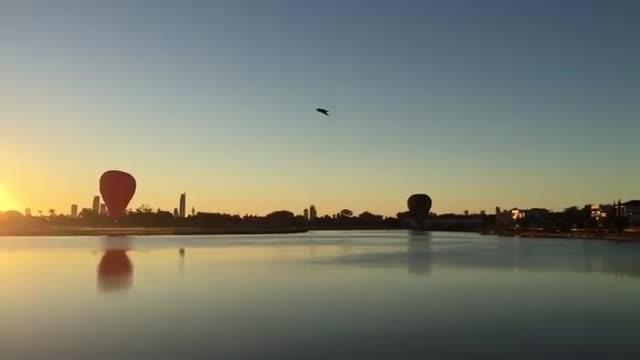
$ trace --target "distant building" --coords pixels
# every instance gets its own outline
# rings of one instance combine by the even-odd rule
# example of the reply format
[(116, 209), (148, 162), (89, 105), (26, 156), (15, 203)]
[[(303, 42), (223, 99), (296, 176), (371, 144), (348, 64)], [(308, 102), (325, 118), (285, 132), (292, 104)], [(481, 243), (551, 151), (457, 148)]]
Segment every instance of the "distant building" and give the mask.
[(196, 212), (195, 207), (192, 207), (191, 211), (191, 215), (192, 217), (195, 216)]
[(317, 211), (314, 205), (311, 205), (309, 209), (309, 220), (311, 220), (312, 221), (317, 219)]
[(107, 212), (106, 206), (104, 203), (100, 204), (99, 210), (99, 214), (103, 215), (108, 213)]
[(173, 213), (174, 218), (175, 218), (179, 217), (179, 212), (177, 208), (174, 208)]
[(617, 216), (615, 217), (621, 216), (625, 216), (624, 211), (624, 207), (621, 202), (621, 200), (618, 200), (617, 204), (614, 200), (614, 211), (613, 216)]
[(640, 200), (632, 200), (621, 204), (623, 208), (623, 214), (626, 216), (630, 217), (636, 215), (640, 215)]
[(512, 219), (515, 221), (516, 221), (525, 217), (525, 210), (520, 209), (516, 208), (512, 208), (510, 211)]
[(78, 205), (74, 204), (72, 204), (71, 207), (71, 216), (73, 217), (77, 217), (78, 215)]
[(29, 208), (25, 208), (24, 212), (24, 216), (29, 217), (33, 216), (31, 214), (31, 209)]
[(540, 208), (523, 209), (515, 208), (508, 210), (502, 210), (498, 207), (496, 207), (496, 226), (517, 227), (542, 227), (548, 220), (550, 215), (550, 211), (546, 209)]
[(303, 217), (307, 220), (309, 220), (309, 210), (305, 208), (303, 211)]
[(92, 205), (92, 209), (94, 213), (98, 214), (100, 210), (100, 196), (94, 196)]
[(640, 200), (632, 200), (621, 204), (622, 208), (622, 212), (630, 221), (632, 225), (640, 225)]
[(182, 218), (186, 217), (186, 193), (184, 193), (180, 195), (179, 208), (179, 217), (183, 217)]
[(599, 204), (592, 204), (588, 206), (588, 211), (590, 212), (590, 216), (593, 218), (598, 219), (601, 217), (602, 213), (601, 209)]

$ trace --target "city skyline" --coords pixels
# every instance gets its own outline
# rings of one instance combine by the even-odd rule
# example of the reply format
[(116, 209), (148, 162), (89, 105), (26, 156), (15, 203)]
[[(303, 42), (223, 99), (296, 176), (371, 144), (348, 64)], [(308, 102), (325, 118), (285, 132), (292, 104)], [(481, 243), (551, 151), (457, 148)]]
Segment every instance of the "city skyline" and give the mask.
[[(338, 214), (345, 209), (352, 211), (356, 215), (365, 212), (371, 212), (375, 214), (392, 217), (407, 210), (405, 203), (405, 208), (398, 208), (393, 214), (386, 214), (375, 210), (377, 209), (359, 209), (354, 211), (352, 207), (344, 207), (335, 211), (331, 210), (326, 212), (319, 212), (314, 204), (299, 211), (289, 208), (270, 209), (264, 213), (253, 213), (245, 211), (233, 212), (228, 212), (215, 209), (204, 210), (205, 213), (222, 213), (236, 215), (254, 215), (263, 216), (276, 211), (292, 211), (295, 215), (299, 215), (309, 220), (328, 215), (330, 216)], [(450, 211), (436, 211), (432, 208), (430, 213), (441, 214), (480, 215), (501, 211), (506, 211), (530, 209), (539, 209), (553, 211), (561, 211), (573, 207), (581, 208), (590, 206), (594, 207), (614, 205), (624, 200), (619, 198), (606, 202), (582, 202), (571, 204), (557, 208), (546, 207), (542, 206), (530, 207), (525, 207), (514, 204), (504, 207), (497, 205), (492, 209), (481, 209), (472, 211), (468, 209), (462, 209)], [(158, 210), (168, 211), (176, 218), (182, 218), (195, 215), (195, 207), (192, 207), (190, 214), (186, 214), (186, 193), (181, 193), (179, 200), (179, 207), (170, 208), (157, 207), (152, 204), (144, 203), (135, 206), (129, 206), (127, 211), (131, 212), (136, 210), (141, 207), (147, 207), (153, 211)], [(77, 216), (80, 210), (88, 210), (98, 214), (106, 214), (106, 205), (100, 202), (100, 195), (95, 195), (92, 200), (92, 207), (83, 207), (74, 203), (70, 205), (70, 213), (60, 212), (56, 212), (56, 214), (69, 215), (73, 217)], [(41, 209), (29, 207), (25, 207), (21, 209), (13, 208), (0, 211), (16, 211), (28, 216), (31, 216), (32, 209), (38, 212), (46, 213), (45, 208), (49, 211), (57, 209), (50, 207), (45, 207)], [(623, 201), (638, 201), (633, 199), (627, 199)], [(185, 209), (185, 213), (180, 212), (183, 207)]]
[[(271, 6), (252, 8), (233, 1), (198, 2), (186, 7), (160, 0), (149, 6), (131, 3), (121, 5), (77, 3), (69, 8), (34, 2), (13, 2), (2, 7), (0, 22), (12, 30), (0, 32), (0, 68), (7, 77), (0, 85), (2, 137), (0, 144), (0, 209), (67, 209), (70, 203), (95, 195), (99, 174), (112, 168), (132, 172), (141, 183), (131, 207), (147, 204), (167, 209), (175, 208), (174, 188), (189, 192), (191, 205), (202, 211), (263, 214), (274, 209), (302, 209), (312, 202), (329, 213), (348, 207), (356, 211), (371, 209), (393, 216), (409, 193), (426, 192), (434, 198), (434, 212), (487, 211), (500, 204), (557, 209), (577, 204), (640, 198), (637, 140), (640, 85), (640, 48), (635, 45), (640, 28), (640, 4), (627, 1), (579, 1), (499, 3), (480, 4), (476, 1), (440, 2), (330, 1), (319, 3), (277, 1)], [(314, 111), (320, 107), (332, 111), (329, 118)]]

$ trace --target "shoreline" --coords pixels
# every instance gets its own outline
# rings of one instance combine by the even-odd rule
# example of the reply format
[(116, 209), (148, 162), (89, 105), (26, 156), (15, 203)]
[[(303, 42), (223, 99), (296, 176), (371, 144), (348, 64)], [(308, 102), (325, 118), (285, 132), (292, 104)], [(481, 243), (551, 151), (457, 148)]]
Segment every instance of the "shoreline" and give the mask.
[(164, 235), (175, 235), (179, 236), (194, 235), (254, 235), (285, 234), (304, 233), (309, 231), (305, 228), (285, 228), (263, 229), (238, 228), (234, 229), (185, 228), (176, 227), (166, 228), (156, 228), (151, 227), (147, 228), (53, 228), (31, 229), (0, 229), (0, 236), (24, 236), (35, 237), (58, 236), (141, 236)]
[[(159, 236), (174, 235), (178, 236), (201, 235), (268, 235), (306, 233), (310, 231), (334, 231), (338, 230), (347, 231), (369, 230), (374, 231), (401, 230), (411, 230), (407, 229), (372, 227), (350, 227), (344, 228), (330, 227), (326, 228), (314, 227), (298, 228), (294, 227), (278, 228), (228, 228), (224, 229), (185, 227), (108, 227), (102, 228), (84, 227), (12, 228), (0, 228), (0, 236), (4, 237), (13, 236), (21, 237), (76, 236)], [(540, 238), (559, 239), (600, 240), (619, 242), (640, 242), (640, 231), (626, 232), (622, 234), (610, 234), (584, 231), (562, 232), (553, 232), (538, 230), (507, 230), (487, 232), (483, 231), (455, 230), (428, 230), (432, 231), (443, 231), (468, 233), (473, 232), (482, 235), (493, 235), (503, 237)]]

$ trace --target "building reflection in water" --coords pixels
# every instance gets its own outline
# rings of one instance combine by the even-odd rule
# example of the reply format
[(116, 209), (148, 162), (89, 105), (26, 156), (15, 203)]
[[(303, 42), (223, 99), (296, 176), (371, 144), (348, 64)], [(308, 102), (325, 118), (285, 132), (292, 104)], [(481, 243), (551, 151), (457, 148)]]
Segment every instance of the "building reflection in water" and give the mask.
[(98, 270), (97, 283), (99, 291), (108, 292), (121, 291), (130, 289), (133, 283), (133, 265), (126, 252), (130, 249), (130, 240), (128, 237), (116, 236), (104, 238), (103, 243), (104, 253), (98, 265)]

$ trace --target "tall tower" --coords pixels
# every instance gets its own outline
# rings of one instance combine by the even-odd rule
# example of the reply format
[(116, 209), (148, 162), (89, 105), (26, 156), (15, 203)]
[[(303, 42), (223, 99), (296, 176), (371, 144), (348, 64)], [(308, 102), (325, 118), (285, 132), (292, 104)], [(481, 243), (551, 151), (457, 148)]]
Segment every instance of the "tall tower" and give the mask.
[(311, 205), (309, 209), (309, 220), (312, 221), (317, 219), (317, 211), (314, 205)]
[(74, 204), (72, 204), (71, 207), (71, 216), (73, 217), (77, 217), (78, 215), (78, 205)]
[(186, 193), (184, 193), (180, 195), (179, 212), (179, 216), (183, 218), (186, 217)]
[(309, 210), (305, 208), (303, 212), (303, 217), (306, 219), (304, 220), (309, 220)]
[(99, 210), (99, 214), (102, 215), (106, 215), (107, 213), (107, 211), (106, 204), (102, 203), (103, 204), (100, 204)]
[(92, 205), (92, 209), (94, 213), (98, 214), (100, 210), (100, 196), (94, 196)]

